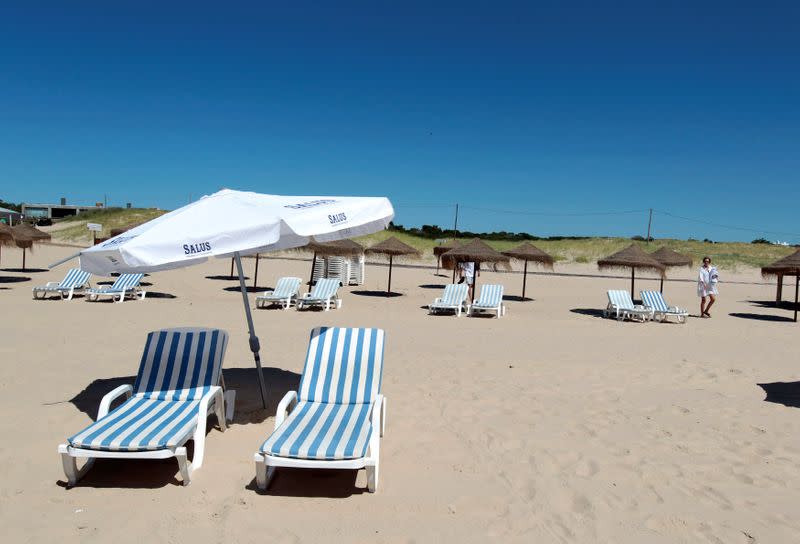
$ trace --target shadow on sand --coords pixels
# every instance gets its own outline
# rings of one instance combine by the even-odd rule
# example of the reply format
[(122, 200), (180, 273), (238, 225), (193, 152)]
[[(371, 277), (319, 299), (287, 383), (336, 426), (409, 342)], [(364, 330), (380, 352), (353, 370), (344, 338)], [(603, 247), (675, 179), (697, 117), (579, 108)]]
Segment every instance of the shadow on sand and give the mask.
[(795, 305), (793, 301), (782, 301), (778, 302), (773, 300), (766, 300), (768, 301), (760, 300), (750, 300), (746, 301), (753, 305), (762, 308), (772, 308), (790, 310), (794, 310)]
[(778, 382), (757, 384), (766, 392), (765, 402), (771, 402), (784, 405), (783, 406), (800, 408), (800, 380), (793, 382)]
[(418, 286), (419, 287), (425, 289), (444, 289), (446, 284), (423, 284)]
[(503, 298), (504, 301), (517, 302), (532, 302), (536, 300), (529, 297), (523, 297), (515, 295), (504, 295)]
[(23, 273), (35, 273), (48, 272), (48, 269), (36, 268), (4, 268), (0, 270), (4, 272)]
[(355, 295), (362, 296), (370, 297), (389, 298), (404, 296), (400, 293), (394, 292), (390, 292), (373, 290), (355, 290), (350, 292)]
[(594, 308), (574, 308), (569, 311), (577, 314), (583, 315), (600, 318), (605, 318), (603, 310)]
[(337, 498), (344, 498), (369, 492), (365, 487), (357, 487), (356, 482), (359, 471), (353, 470), (278, 468), (266, 492), (258, 490), (254, 478), (246, 488), (263, 495), (270, 496), (295, 497)]
[(11, 283), (15, 283), (26, 282), (31, 280), (31, 278), (26, 276), (0, 276), (0, 284)]
[(745, 319), (774, 322), (793, 322), (793, 319), (789, 317), (766, 314), (746, 313), (734, 312), (729, 314), (730, 316)]
[[(265, 287), (260, 287), (246, 286), (246, 291), (249, 293), (260, 293), (273, 290), (273, 288), (264, 286)], [(241, 291), (240, 287), (237, 285), (223, 288), (222, 290), (228, 292), (233, 292), (240, 293)]]
[[(204, 277), (207, 279), (225, 281), (238, 281), (238, 276), (218, 275), (210, 275)], [(243, 276), (245, 280), (251, 279), (247, 276)]]

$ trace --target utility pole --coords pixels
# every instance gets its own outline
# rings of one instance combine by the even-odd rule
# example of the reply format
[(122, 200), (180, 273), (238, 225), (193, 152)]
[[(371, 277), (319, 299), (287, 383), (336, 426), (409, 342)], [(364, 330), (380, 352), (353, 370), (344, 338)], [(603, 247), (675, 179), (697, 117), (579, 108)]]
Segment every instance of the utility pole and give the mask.
[(647, 236), (646, 240), (648, 245), (650, 242), (650, 238), (652, 219), (652, 213), (653, 211), (651, 207), (649, 210), (649, 218), (648, 223)]
[(107, 209), (107, 194), (104, 194), (104, 209)]
[(455, 208), (455, 212), (454, 233), (454, 238), (457, 237), (458, 217), (459, 209), (459, 205), (460, 204), (456, 203)]

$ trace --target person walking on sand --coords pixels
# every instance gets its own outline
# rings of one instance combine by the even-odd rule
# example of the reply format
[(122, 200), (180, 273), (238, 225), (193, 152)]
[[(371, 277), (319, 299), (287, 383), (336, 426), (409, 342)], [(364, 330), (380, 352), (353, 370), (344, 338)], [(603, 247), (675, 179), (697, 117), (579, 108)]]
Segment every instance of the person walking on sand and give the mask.
[[(699, 269), (697, 290), (698, 295), (701, 299), (700, 308), (701, 312), (700, 317), (711, 317), (710, 310), (716, 300), (718, 294), (717, 285), (719, 278), (717, 268), (711, 264), (711, 258), (707, 256), (703, 258), (703, 266)], [(706, 304), (707, 298), (709, 299), (707, 306)]]
[(460, 279), (459, 283), (466, 282), (468, 286), (468, 300), (471, 301), (473, 300), (473, 291), (475, 271), (475, 262), (460, 262), (459, 265), (461, 279)]

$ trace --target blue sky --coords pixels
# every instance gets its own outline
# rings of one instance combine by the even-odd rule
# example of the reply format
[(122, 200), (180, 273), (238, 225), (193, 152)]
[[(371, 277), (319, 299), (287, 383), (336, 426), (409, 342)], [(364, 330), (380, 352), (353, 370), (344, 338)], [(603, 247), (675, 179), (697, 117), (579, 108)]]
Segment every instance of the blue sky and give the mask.
[(452, 225), (455, 202), (463, 206), (459, 223), (464, 229), (526, 231), (537, 234), (644, 235), (648, 208), (656, 208), (653, 229), (655, 236), (750, 240), (759, 236), (800, 242), (797, 208), (800, 197), (800, 2), (436, 2), (330, 2), (327, 7), (302, 3), (136, 2), (21, 3), (0, 8), (0, 198), (13, 201), (56, 201), (60, 195), (75, 203), (102, 202), (171, 208), (223, 187), (279, 193), (387, 195), (395, 203), (398, 223)]

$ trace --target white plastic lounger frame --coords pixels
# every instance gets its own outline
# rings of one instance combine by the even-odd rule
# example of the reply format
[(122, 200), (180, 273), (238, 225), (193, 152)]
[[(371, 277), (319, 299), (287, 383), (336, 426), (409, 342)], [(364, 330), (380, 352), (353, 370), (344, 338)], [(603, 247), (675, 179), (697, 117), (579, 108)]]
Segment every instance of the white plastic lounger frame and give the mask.
[(322, 306), (326, 312), (332, 307), (339, 308), (341, 307), (342, 302), (337, 293), (341, 281), (337, 278), (323, 278), (318, 280), (311, 292), (306, 294), (297, 300), (297, 308), (298, 310), (314, 306)]
[(86, 290), (86, 301), (96, 301), (102, 296), (108, 296), (120, 303), (124, 301), (126, 297), (143, 300), (147, 292), (140, 288), (139, 284), (144, 275), (141, 273), (133, 274), (121, 274), (115, 281), (113, 285)]
[(283, 309), (287, 309), (296, 302), (297, 295), (302, 282), (302, 278), (292, 277), (281, 277), (278, 281), (273, 291), (269, 291), (261, 295), (256, 297), (256, 308), (263, 308), (270, 305), (280, 304)]
[(428, 307), (430, 315), (439, 311), (454, 311), (456, 316), (459, 317), (463, 311), (469, 313), (470, 309), (470, 305), (467, 301), (468, 291), (468, 287), (466, 283), (461, 284), (448, 284), (445, 288), (443, 296), (435, 299)]
[(663, 322), (668, 317), (675, 317), (678, 323), (685, 323), (688, 311), (675, 306), (669, 306), (664, 299), (662, 293), (658, 291), (640, 291), (640, 297), (645, 307), (652, 309), (654, 318), (658, 319)]
[(468, 315), (473, 315), (477, 312), (495, 312), (497, 318), (505, 315), (506, 309), (503, 303), (503, 298), (504, 286), (499, 284), (486, 284), (481, 287), (479, 298), (470, 306)]
[(46, 285), (33, 288), (33, 299), (44, 299), (50, 294), (58, 294), (61, 299), (71, 300), (74, 294), (81, 292), (90, 286), (89, 279), (91, 274), (76, 268), (69, 270), (64, 279), (60, 282), (48, 282)]
[[(177, 459), (184, 486), (190, 483), (192, 473), (203, 465), (207, 415), (214, 411), (221, 431), (226, 431), (226, 421), (233, 418), (235, 391), (223, 391), (219, 385), (228, 335), (224, 330), (200, 328), (177, 328), (150, 332), (148, 336), (135, 384), (120, 386), (104, 396), (101, 401), (97, 420), (58, 447), (69, 486), (73, 486), (92, 466), (96, 458)], [(194, 440), (194, 459), (189, 462), (185, 445), (190, 440)], [(128, 400), (110, 412), (111, 404), (122, 395)], [(78, 470), (76, 458), (86, 458), (84, 466)]]
[(619, 322), (626, 319), (637, 320), (644, 322), (652, 319), (653, 314), (652, 310), (641, 305), (634, 305), (634, 304), (628, 291), (622, 290), (609, 290), (607, 294), (609, 302), (604, 312), (604, 316), (608, 317), (613, 314)]
[(256, 481), (259, 489), (266, 489), (278, 467), (339, 469), (366, 469), (368, 490), (375, 493), (378, 483), (380, 438), (385, 433), (386, 401), (380, 393), (383, 362), (384, 330), (368, 328), (332, 328), (322, 327), (312, 330), (304, 371), (298, 391), (289, 391), (278, 405), (274, 431), (254, 456), (256, 467)]

